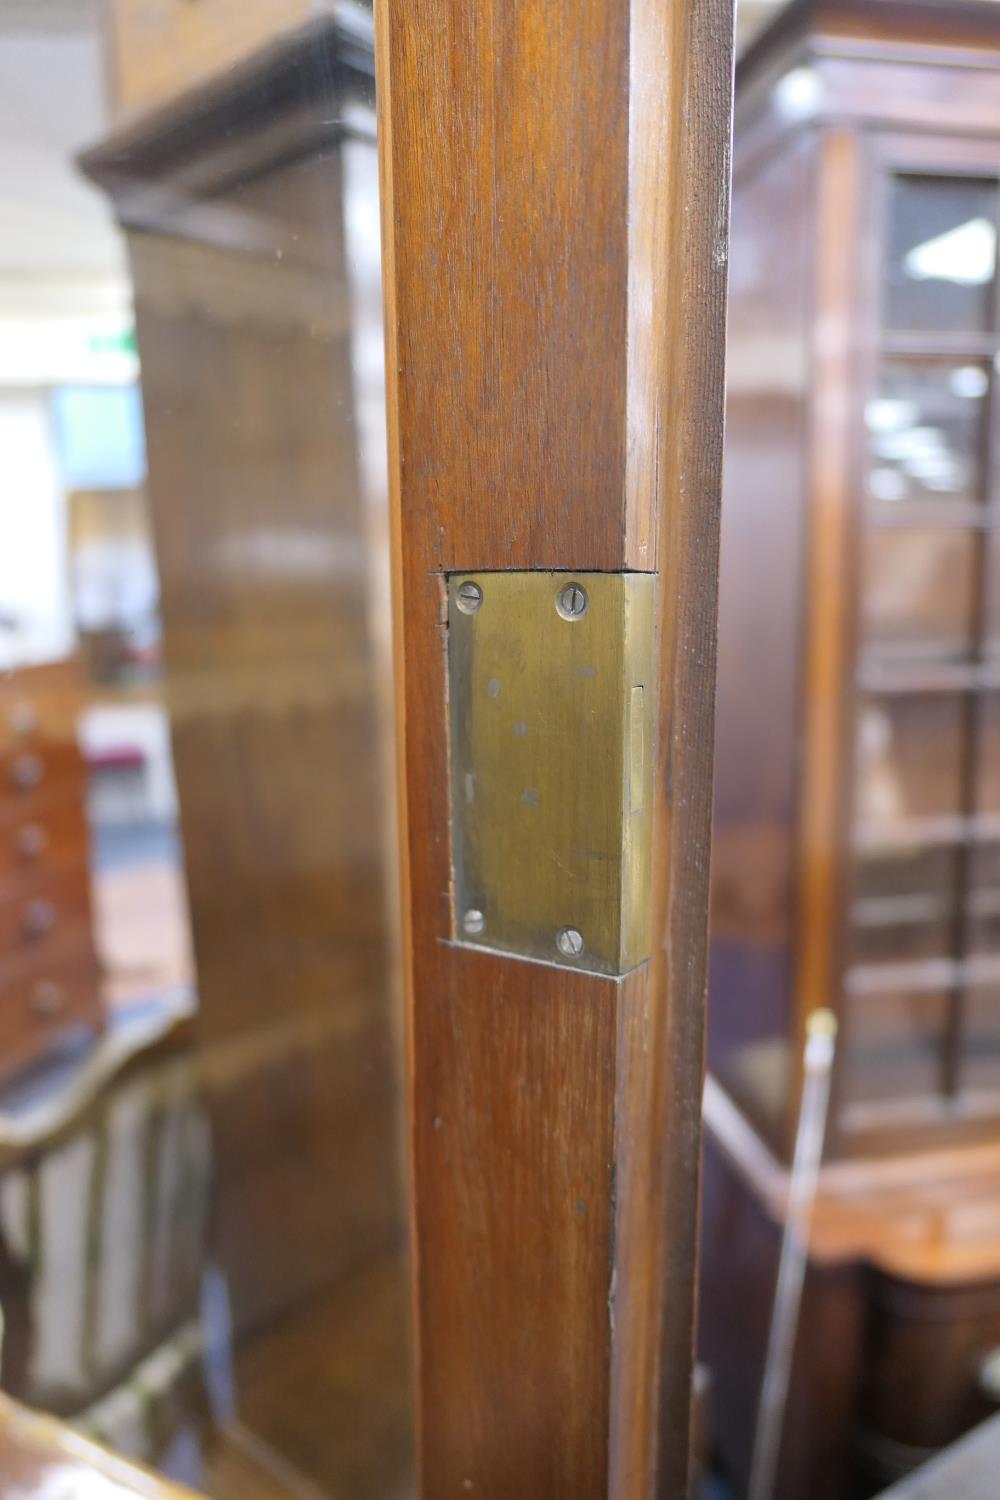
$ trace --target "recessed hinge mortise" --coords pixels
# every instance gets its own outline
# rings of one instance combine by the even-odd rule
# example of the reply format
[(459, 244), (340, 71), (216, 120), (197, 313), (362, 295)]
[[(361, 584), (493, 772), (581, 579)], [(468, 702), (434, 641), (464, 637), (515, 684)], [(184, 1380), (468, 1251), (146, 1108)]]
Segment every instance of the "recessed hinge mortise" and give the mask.
[(654, 579), (651, 575), (535, 572), (454, 574), (448, 578), (452, 841), (455, 941), (600, 974), (620, 976), (649, 957), (654, 689)]

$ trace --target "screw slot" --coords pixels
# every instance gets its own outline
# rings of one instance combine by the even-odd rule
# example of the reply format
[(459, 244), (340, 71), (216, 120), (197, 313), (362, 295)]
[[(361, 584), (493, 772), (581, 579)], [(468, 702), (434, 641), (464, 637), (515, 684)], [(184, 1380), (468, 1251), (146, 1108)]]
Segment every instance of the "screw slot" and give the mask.
[(560, 953), (566, 958), (577, 958), (583, 954), (585, 945), (582, 935), (577, 929), (567, 927), (560, 930), (556, 937), (556, 945)]
[(485, 931), (485, 918), (483, 913), (476, 909), (469, 909), (463, 914), (462, 926), (465, 933), (470, 936), (479, 936)]
[(456, 603), (460, 611), (469, 615), (476, 613), (482, 605), (483, 599), (483, 592), (479, 585), (474, 582), (467, 580), (460, 584), (456, 593)]
[(586, 613), (589, 606), (589, 600), (585, 589), (577, 582), (572, 582), (562, 587), (557, 595), (556, 602), (557, 613), (564, 619), (572, 621), (582, 618)]

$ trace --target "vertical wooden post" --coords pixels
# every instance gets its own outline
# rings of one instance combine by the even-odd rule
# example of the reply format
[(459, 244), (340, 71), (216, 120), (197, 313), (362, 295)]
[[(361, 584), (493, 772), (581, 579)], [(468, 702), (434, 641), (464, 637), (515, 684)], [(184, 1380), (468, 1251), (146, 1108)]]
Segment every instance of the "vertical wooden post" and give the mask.
[[(546, 1500), (683, 1495), (687, 1471), (702, 1058), (730, 130), (732, 0), (377, 0), (377, 19), (406, 944), (421, 1494)], [(543, 569), (656, 574), (658, 655), (653, 956), (618, 981), (474, 950), (451, 943), (445, 584), (449, 571)]]

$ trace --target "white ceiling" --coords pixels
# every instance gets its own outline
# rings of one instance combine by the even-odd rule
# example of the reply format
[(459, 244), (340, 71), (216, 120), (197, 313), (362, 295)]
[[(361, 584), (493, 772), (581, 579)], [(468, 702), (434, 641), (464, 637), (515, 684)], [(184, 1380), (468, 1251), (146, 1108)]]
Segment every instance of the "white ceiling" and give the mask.
[[(107, 127), (101, 39), (94, 0), (0, 0), (0, 281), (48, 281), (119, 281), (125, 272), (122, 245), (102, 196), (86, 184), (72, 163), (75, 152), (99, 138)], [(35, 293), (26, 285), (21, 290), (29, 301)]]

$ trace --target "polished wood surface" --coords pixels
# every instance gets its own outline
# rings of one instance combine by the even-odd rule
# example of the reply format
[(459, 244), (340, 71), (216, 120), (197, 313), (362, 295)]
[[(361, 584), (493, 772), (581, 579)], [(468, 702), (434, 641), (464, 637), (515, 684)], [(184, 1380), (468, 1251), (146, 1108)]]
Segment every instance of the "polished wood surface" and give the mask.
[[(656, 2), (632, 9), (632, 75), (638, 94), (631, 113), (632, 177), (643, 187), (630, 202), (632, 329), (642, 326), (645, 304), (639, 290), (652, 285), (657, 337), (646, 345), (658, 360), (644, 368), (632, 354), (629, 420), (645, 437), (638, 447), (630, 437), (625, 508), (637, 558), (644, 558), (641, 497), (648, 493), (659, 605), (652, 904), (653, 953), (648, 967), (620, 996), (616, 1101), (615, 1257), (613, 1271), (612, 1493), (680, 1494), (689, 1481), (690, 1407), (693, 1370), (692, 1308), (695, 1300), (700, 1091), (704, 1074), (707, 935), (718, 592), (718, 510), (721, 487), (730, 180), (732, 8), (725, 3), (671, 6), (667, 16)], [(663, 94), (664, 57), (671, 83)]]
[(195, 1491), (161, 1480), (90, 1442), (52, 1419), (25, 1410), (5, 1397), (0, 1397), (0, 1482), (7, 1494), (67, 1496), (87, 1496), (89, 1500), (195, 1500)]
[[(821, 1266), (862, 1260), (893, 1278), (934, 1286), (970, 1286), (996, 1278), (1000, 1261), (1000, 1189), (998, 1183), (1000, 1144), (994, 1141), (942, 1151), (882, 1158), (876, 1162), (832, 1162), (823, 1166), (809, 1234), (809, 1256)], [(717, 1144), (772, 1218), (782, 1223), (786, 1214), (790, 1172), (711, 1077), (706, 1082), (705, 1121)]]
[[(833, 1163), (823, 1168), (809, 1238), (805, 1295), (777, 1493), (793, 1497), (807, 1491), (831, 1499), (871, 1495), (897, 1474), (911, 1471), (989, 1412), (992, 1403), (980, 1376), (985, 1361), (1000, 1344), (998, 1147), (993, 1145), (862, 1163)], [(700, 1348), (713, 1373), (715, 1449), (728, 1475), (739, 1484), (747, 1472), (769, 1311), (789, 1190), (789, 1173), (711, 1079), (706, 1094), (706, 1177)]]
[[(726, 147), (731, 7), (616, 3), (576, 7), (389, 3), (382, 8), (379, 47), (391, 470), (394, 493), (398, 682), (403, 804), (419, 1377), (419, 1459), (422, 1493), (569, 1497), (682, 1492), (687, 1462), (710, 747), (727, 190)], [(660, 660), (657, 786), (657, 877), (652, 899), (657, 940), (653, 962), (620, 983), (465, 949), (451, 942), (443, 571), (657, 568)]]

